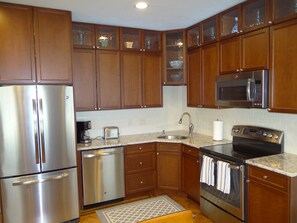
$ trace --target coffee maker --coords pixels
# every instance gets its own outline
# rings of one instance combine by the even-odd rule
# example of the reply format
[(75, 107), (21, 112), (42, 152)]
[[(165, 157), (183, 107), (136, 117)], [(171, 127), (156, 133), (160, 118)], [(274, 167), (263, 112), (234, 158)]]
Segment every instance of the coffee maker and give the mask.
[(91, 129), (91, 121), (78, 121), (77, 123), (76, 121), (77, 131), (77, 142), (80, 143), (85, 143), (85, 144), (93, 142), (92, 141), (92, 140), (88, 133), (88, 130)]

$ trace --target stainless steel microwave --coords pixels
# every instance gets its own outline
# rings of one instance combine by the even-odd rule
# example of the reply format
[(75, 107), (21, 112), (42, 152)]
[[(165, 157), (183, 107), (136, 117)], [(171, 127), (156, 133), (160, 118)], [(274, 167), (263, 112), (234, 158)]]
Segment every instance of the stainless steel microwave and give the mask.
[(237, 73), (217, 76), (216, 81), (216, 106), (229, 107), (252, 108), (267, 108), (268, 104), (268, 70), (259, 70), (255, 71), (243, 72)]

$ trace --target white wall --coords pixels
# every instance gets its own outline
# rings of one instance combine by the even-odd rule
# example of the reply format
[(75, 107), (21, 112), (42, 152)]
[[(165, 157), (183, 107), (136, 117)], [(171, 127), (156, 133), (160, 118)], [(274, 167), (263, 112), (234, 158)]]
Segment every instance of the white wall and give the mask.
[(213, 121), (217, 119), (223, 120), (224, 124), (224, 138), (232, 140), (231, 131), (232, 126), (236, 124), (261, 126), (280, 130), (284, 131), (285, 137), (285, 152), (297, 154), (297, 115), (291, 114), (273, 113), (269, 112), (265, 109), (215, 109), (193, 108), (187, 108), (186, 87), (173, 87), (163, 87), (163, 108), (141, 109), (130, 109), (109, 111), (77, 112), (77, 120), (91, 120), (92, 124), (91, 137), (101, 135), (101, 130), (103, 126), (114, 125), (119, 126), (121, 135), (144, 133), (151, 132), (161, 132), (163, 129), (168, 130), (187, 129), (187, 118), (185, 118), (184, 125), (178, 125), (178, 119), (182, 112), (187, 111), (192, 115), (193, 122), (195, 126), (194, 132), (212, 136), (212, 129)]

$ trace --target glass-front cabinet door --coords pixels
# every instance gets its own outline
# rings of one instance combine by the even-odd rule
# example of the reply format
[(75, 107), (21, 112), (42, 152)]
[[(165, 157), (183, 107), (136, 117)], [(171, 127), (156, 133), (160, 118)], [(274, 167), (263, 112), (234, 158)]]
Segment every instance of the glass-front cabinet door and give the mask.
[(183, 31), (170, 31), (164, 33), (165, 37), (164, 39), (165, 44), (164, 57), (165, 57), (164, 62), (164, 80), (163, 84), (168, 85), (182, 85), (186, 84), (185, 60), (184, 61), (185, 55), (185, 42), (184, 44), (185, 36), (185, 32)]
[(161, 32), (145, 30), (143, 32), (143, 40), (142, 47), (143, 51), (161, 51)]
[(254, 0), (243, 4), (243, 27), (244, 31), (247, 31), (257, 29), (268, 25), (269, 21), (269, 8), (268, 4), (269, 4), (267, 0)]
[(121, 28), (121, 49), (124, 50), (140, 50), (141, 48), (141, 31), (140, 29), (126, 28)]
[(230, 9), (220, 14), (219, 18), (220, 26), (220, 36), (223, 38), (227, 36), (234, 35), (238, 34), (238, 33), (242, 32), (241, 27), (241, 8), (240, 6), (236, 6), (236, 7)]
[(198, 24), (188, 29), (187, 30), (187, 36), (188, 46), (187, 44), (188, 49), (191, 49), (199, 47), (201, 43), (200, 40), (201, 42), (200, 33), (200, 24)]
[(292, 18), (297, 17), (297, 0), (272, 0), (272, 8), (271, 6), (272, 12), (272, 18), (274, 22), (282, 21), (283, 20)]
[(215, 16), (208, 19), (203, 22), (202, 23), (202, 42), (203, 44), (213, 42), (217, 40), (218, 40), (218, 35), (217, 28), (218, 30), (217, 21), (217, 16)]
[(77, 48), (95, 48), (94, 35), (94, 25), (90, 24), (73, 22), (72, 25), (72, 32), (73, 46)]
[(96, 48), (99, 49), (118, 49), (119, 41), (119, 29), (116, 27), (105, 26), (101, 26), (97, 25), (96, 28)]

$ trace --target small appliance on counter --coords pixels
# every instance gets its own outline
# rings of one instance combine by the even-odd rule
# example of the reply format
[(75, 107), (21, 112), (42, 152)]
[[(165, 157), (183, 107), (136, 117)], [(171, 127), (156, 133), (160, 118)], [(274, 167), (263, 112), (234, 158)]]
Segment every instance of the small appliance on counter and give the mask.
[(119, 128), (115, 126), (105, 126), (107, 127), (103, 127), (103, 138), (106, 139), (115, 139), (119, 138)]
[(92, 140), (88, 133), (88, 130), (91, 129), (91, 121), (77, 121), (77, 143), (86, 143), (84, 144), (91, 143), (92, 141)]

